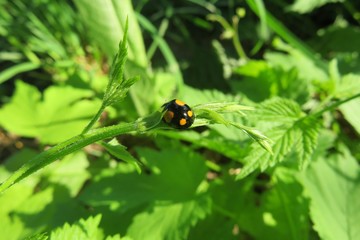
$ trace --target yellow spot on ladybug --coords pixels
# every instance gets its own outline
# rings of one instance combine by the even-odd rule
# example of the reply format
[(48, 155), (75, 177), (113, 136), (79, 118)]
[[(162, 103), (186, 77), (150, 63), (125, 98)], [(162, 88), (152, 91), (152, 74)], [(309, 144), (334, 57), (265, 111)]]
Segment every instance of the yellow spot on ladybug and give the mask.
[(186, 123), (187, 122), (186, 119), (182, 118), (181, 120), (180, 118), (179, 124), (182, 126), (184, 126)]
[(175, 102), (176, 104), (180, 106), (184, 106), (186, 104), (180, 100), (176, 99)]
[(170, 111), (167, 111), (164, 116), (165, 122), (170, 123), (174, 116), (174, 112)]
[(193, 113), (190, 109), (187, 113), (188, 116), (191, 117), (193, 116)]

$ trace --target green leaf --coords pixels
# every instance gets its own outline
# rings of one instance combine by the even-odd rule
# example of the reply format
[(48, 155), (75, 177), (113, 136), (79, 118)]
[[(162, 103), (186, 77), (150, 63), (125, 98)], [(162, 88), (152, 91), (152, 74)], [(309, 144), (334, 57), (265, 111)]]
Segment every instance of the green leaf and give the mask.
[(307, 118), (297, 121), (296, 129), (297, 127), (300, 131), (301, 136), (296, 143), (295, 148), (298, 157), (300, 169), (306, 164), (308, 164), (311, 159), (312, 155), (314, 151), (317, 146), (318, 135), (320, 126), (320, 122), (314, 119), (308, 118)]
[[(308, 202), (303, 195), (303, 190), (301, 184), (297, 181), (296, 170), (283, 167), (278, 167), (269, 178), (264, 174), (260, 176), (250, 176), (242, 181), (237, 181), (230, 175), (223, 171), (222, 177), (212, 182), (210, 190), (212, 195), (214, 213), (219, 218), (215, 225), (209, 226), (208, 230), (214, 228), (214, 234), (225, 230), (216, 228), (224, 228), (228, 229), (227, 235), (235, 235), (235, 239), (240, 239), (244, 236), (251, 239), (268, 239), (270, 235), (272, 239), (282, 240), (295, 239), (308, 239), (307, 236), (309, 228), (308, 219)], [(238, 233), (233, 233), (234, 226), (238, 226)], [(214, 238), (209, 239), (223, 239), (222, 237)], [(229, 237), (224, 239), (233, 239)]]
[[(319, 31), (318, 35), (311, 40), (311, 45), (316, 49), (323, 55), (327, 55), (332, 50), (332, 55), (337, 57), (341, 53), (348, 53), (352, 54), (360, 51), (360, 46), (357, 44), (360, 40), (360, 29), (354, 25), (341, 23), (341, 20), (339, 20), (338, 23), (336, 22), (328, 27)], [(351, 62), (350, 65), (354, 65)]]
[(128, 237), (122, 238), (121, 238), (119, 234), (117, 234), (113, 236), (107, 236), (105, 240), (122, 240), (120, 239), (125, 240), (133, 240), (130, 238), (126, 238)]
[(45, 175), (48, 181), (54, 184), (58, 184), (67, 188), (69, 195), (73, 197), (77, 196), (79, 192), (83, 187), (84, 182), (89, 179), (90, 175), (87, 170), (89, 163), (85, 153), (81, 151), (74, 154), (71, 154), (65, 157), (60, 161), (59, 161), (47, 168), (43, 174)]
[(343, 114), (345, 118), (354, 128), (357, 132), (359, 135), (360, 133), (360, 98), (356, 98), (358, 99), (353, 99), (353, 100), (341, 105), (339, 108), (340, 110)]
[(259, 108), (258, 110), (253, 113), (255, 117), (261, 117), (260, 121), (275, 122), (274, 125), (281, 125), (287, 123), (292, 123), (305, 115), (301, 110), (300, 106), (296, 102), (289, 100), (281, 98), (274, 98), (264, 102)]
[(185, 86), (184, 89), (183, 95), (181, 95), (181, 99), (182, 99), (186, 100), (187, 104), (191, 106), (198, 104), (216, 102), (240, 102), (240, 100), (242, 104), (247, 104), (251, 103), (251, 102), (242, 96), (234, 96), (229, 94), (225, 94), (222, 92), (218, 90), (200, 90), (196, 88)]
[(325, 81), (329, 79), (328, 72), (328, 65), (319, 65), (319, 63), (298, 49), (281, 41), (279, 38), (273, 41), (275, 46), (279, 51), (285, 51), (286, 54), (278, 52), (267, 52), (265, 55), (265, 60), (272, 65), (279, 66), (286, 71), (290, 71), (292, 69), (296, 69), (299, 78), (309, 84), (314, 80), (321, 81)]
[[(18, 197), (22, 202), (15, 201), (10, 199), (11, 203), (7, 203), (6, 208), (11, 211), (4, 216), (0, 212), (0, 219), (16, 219), (13, 224), (3, 227), (11, 229), (16, 226), (16, 222), (19, 221), (23, 227), (18, 229), (18, 233), (21, 237), (17, 239), (21, 239), (32, 234), (61, 225), (65, 222), (72, 222), (80, 216), (86, 214), (87, 214), (84, 210), (82, 205), (81, 205), (69, 196), (69, 191), (60, 185), (53, 184), (46, 188), (41, 188), (45, 185), (44, 182), (36, 186), (26, 186), (24, 181), (2, 195), (6, 196), (4, 200), (15, 196), (11, 193), (17, 192), (18, 194), (31, 193), (24, 196), (26, 198)], [(18, 202), (12, 206), (12, 202)], [(27, 187), (24, 192), (24, 185)], [(32, 179), (33, 177), (27, 178)], [(37, 192), (34, 193), (35, 189)]]
[(310, 210), (311, 218), (315, 229), (319, 234), (322, 239), (336, 240), (341, 239), (360, 239), (360, 230), (359, 226), (360, 218), (360, 203), (359, 199), (360, 195), (360, 169), (358, 163), (354, 158), (346, 147), (340, 145), (339, 152), (328, 157), (320, 157), (312, 163), (303, 175), (303, 183), (304, 187), (308, 193), (311, 201)]
[[(294, 66), (288, 69), (289, 61), (285, 68), (275, 63), (275, 66), (268, 64), (264, 61), (250, 61), (245, 65), (233, 70), (238, 74), (246, 77), (240, 80), (242, 81), (231, 81), (230, 84), (235, 91), (241, 92), (254, 101), (259, 102), (275, 96), (293, 99), (301, 103), (303, 103), (307, 101), (309, 93), (308, 81), (306, 81), (302, 78), (303, 74)], [(257, 91), (253, 91), (256, 87)], [(257, 86), (263, 86), (260, 88)]]
[(334, 96), (335, 97), (340, 99), (349, 97), (356, 94), (360, 93), (360, 83), (359, 85), (360, 79), (360, 75), (351, 74), (347, 74), (342, 78), (336, 87), (335, 91)]
[(344, 0), (297, 0), (290, 6), (290, 10), (297, 12), (301, 14), (308, 13), (312, 11), (317, 8), (329, 3), (344, 2)]
[(25, 230), (22, 234), (26, 236), (27, 235), (32, 232), (39, 232), (46, 228), (47, 226), (51, 225), (51, 217), (54, 217), (48, 210), (47, 212), (47, 207), (54, 202), (54, 188), (46, 188), (46, 189), (37, 193), (33, 194), (27, 198), (24, 202), (13, 211), (13, 214), (19, 218), (23, 223), (27, 227), (31, 228), (31, 232)]
[[(34, 176), (19, 184), (5, 193), (0, 195), (0, 211), (1, 227), (2, 227), (0, 239), (23, 239), (30, 234), (40, 230), (44, 225), (47, 221), (41, 221), (41, 218), (37, 218), (35, 222), (27, 222), (27, 214), (35, 216), (44, 209), (51, 199), (52, 191), (41, 192), (34, 195), (34, 188), (39, 184), (39, 177), (34, 175)], [(28, 150), (22, 150), (5, 160), (5, 164), (0, 168), (1, 177), (6, 173), (3, 171), (3, 166), (10, 169), (17, 165), (27, 157), (34, 154), (34, 153)]]
[(33, 235), (29, 237), (25, 238), (25, 240), (47, 240), (49, 237), (47, 233), (40, 233)]
[[(165, 239), (173, 237), (186, 236), (189, 230), (199, 219), (203, 218), (210, 208), (208, 196), (201, 193), (203, 188), (202, 185), (206, 172), (205, 160), (199, 155), (179, 145), (171, 146), (168, 140), (168, 148), (161, 151), (157, 151), (149, 149), (138, 149), (137, 152), (146, 166), (148, 167), (149, 174), (141, 175), (134, 173), (134, 169), (129, 170), (128, 164), (126, 168), (120, 163), (118, 168), (106, 169), (98, 175), (95, 179), (83, 192), (80, 197), (85, 202), (95, 208), (105, 206), (123, 216), (118, 224), (126, 226), (130, 225), (128, 229), (129, 236), (135, 239), (155, 239)], [(127, 214), (132, 214), (129, 220)], [(164, 220), (159, 222), (159, 218)]]
[[(1, 229), (1, 234), (0, 239), (6, 239), (13, 240), (20, 239), (24, 237), (25, 225), (21, 218), (13, 214), (16, 209), (20, 207), (26, 202), (28, 198), (30, 198), (33, 191), (33, 187), (36, 185), (36, 181), (24, 181), (23, 183), (19, 184), (15, 187), (4, 193), (0, 195), (0, 209)], [(0, 174), (3, 174), (2, 170)], [(0, 170), (3, 168), (1, 166)]]
[[(39, 153), (31, 149), (25, 148), (24, 148), (19, 151), (13, 154), (2, 163), (2, 167), (3, 165), (8, 171), (13, 172), (15, 171), (29, 159), (37, 155)], [(6, 180), (2, 178), (3, 174), (0, 174), (0, 181)]]
[(188, 234), (191, 226), (195, 224), (200, 219), (204, 218), (208, 213), (210, 203), (208, 198), (200, 197), (199, 198), (192, 200), (175, 203), (160, 203), (150, 207), (144, 211), (135, 216), (132, 223), (128, 229), (127, 235), (135, 239), (142, 239), (146, 240), (157, 239), (187, 239)]
[(270, 235), (272, 239), (285, 240), (292, 239), (297, 240), (308, 239), (309, 224), (308, 223), (308, 202), (302, 194), (303, 189), (301, 185), (296, 179), (296, 171), (286, 168), (279, 167), (276, 170), (271, 178), (271, 182), (266, 183), (268, 187), (259, 197), (252, 200), (260, 203), (256, 206), (253, 202), (247, 203), (247, 209), (243, 211), (240, 209), (236, 212), (240, 227), (242, 227), (244, 231), (248, 232), (256, 239), (267, 239)]
[(2, 227), (0, 239), (5, 240), (15, 240), (22, 239), (22, 232), (24, 229), (25, 228), (22, 222), (19, 218), (15, 217), (12, 217), (12, 218), (8, 216), (4, 217), (5, 216), (0, 215), (1, 221), (1, 225)]
[(109, 153), (113, 155), (120, 160), (122, 160), (134, 166), (134, 167), (139, 174), (141, 173), (141, 169), (139, 165), (138, 160), (131, 155), (126, 149), (126, 147), (120, 144), (116, 141), (112, 141), (108, 143), (104, 142), (101, 142), (101, 144)]
[[(81, 198), (87, 201), (91, 204), (102, 205), (105, 199), (107, 203), (112, 203), (118, 206), (120, 204), (126, 204), (127, 208), (141, 204), (145, 202), (151, 202), (157, 199), (181, 200), (193, 197), (198, 186), (205, 176), (206, 170), (205, 163), (202, 157), (190, 151), (183, 148), (177, 149), (170, 148), (165, 149), (160, 152), (148, 149), (138, 149), (137, 151), (140, 156), (142, 156), (141, 160), (149, 167), (153, 174), (149, 175), (139, 175), (132, 172), (127, 174), (123, 173), (121, 169), (106, 170), (99, 175), (94, 182), (87, 187), (84, 191)], [(113, 189), (109, 191), (104, 189)], [(131, 185), (127, 184), (131, 181)], [(138, 197), (141, 193), (141, 198)]]
[(101, 215), (96, 215), (98, 216), (92, 217), (92, 216), (85, 220), (81, 219), (75, 223), (71, 225), (67, 223), (65, 223), (62, 227), (55, 230), (51, 232), (50, 238), (53, 240), (73, 239), (84, 240), (92, 239), (94, 240), (98, 239), (102, 239), (101, 236), (100, 230), (98, 227), (100, 223), (101, 219)]
[(273, 155), (267, 152), (262, 151), (258, 145), (255, 145), (250, 152), (244, 159), (245, 165), (241, 170), (240, 174), (237, 176), (237, 180), (243, 178), (258, 168), (262, 171), (279, 163), (285, 160), (287, 156), (294, 151), (298, 156), (298, 164), (300, 168), (311, 160), (311, 155), (316, 147), (319, 128), (319, 124), (318, 120), (308, 117), (301, 117), (305, 115), (297, 104), (293, 101), (282, 99), (274, 99), (263, 103), (260, 111), (256, 112), (257, 117), (261, 116), (261, 120), (267, 121), (266, 124), (272, 128), (266, 133), (274, 143), (272, 147), (273, 151)]
[(262, 200), (265, 204), (260, 208), (262, 208), (264, 223), (267, 227), (269, 232), (266, 235), (266, 231), (259, 231), (263, 237), (261, 238), (266, 240), (267, 236), (272, 236), (276, 239), (292, 239), (297, 240), (308, 239), (309, 226), (308, 221), (309, 218), (308, 213), (308, 201), (303, 195), (303, 190), (301, 185), (296, 178), (297, 171), (286, 168), (280, 168), (277, 168), (272, 178), (273, 184), (269, 191), (265, 193)]
[[(335, 88), (334, 97), (337, 98), (342, 99), (353, 96), (360, 93), (360, 76), (353, 74), (348, 74), (343, 77), (339, 82)], [(345, 118), (354, 128), (360, 134), (360, 98), (356, 98), (339, 106), (340, 111), (342, 112)]]
[[(192, 240), (203, 239), (205, 234), (207, 240), (217, 240), (221, 239), (232, 240), (238, 240), (239, 238), (238, 234), (234, 233), (234, 231), (237, 227), (236, 222), (228, 217), (221, 214), (217, 212), (213, 212), (212, 214), (205, 219), (199, 222), (195, 227), (191, 229), (189, 236), (187, 239)], [(211, 234), (206, 234), (210, 231), (208, 230), (211, 229)], [(220, 194), (224, 194), (223, 192)]]
[[(315, 51), (312, 50), (305, 42), (301, 40), (289, 30), (277, 19), (269, 12), (267, 11), (265, 16), (266, 17), (262, 16), (264, 20), (270, 28), (283, 39), (289, 43), (293, 48), (298, 50), (303, 55), (311, 62), (319, 68), (326, 71), (327, 65), (323, 60), (318, 58)], [(260, 12), (262, 10), (259, 8), (259, 4), (256, 4), (257, 0), (245, 0), (253, 12), (259, 16), (260, 14), (265, 15)]]
[(0, 84), (10, 79), (16, 75), (23, 72), (30, 71), (36, 69), (40, 67), (40, 63), (24, 62), (24, 63), (20, 63), (11, 67), (7, 68), (0, 73)]
[(86, 100), (83, 98), (88, 98), (92, 96), (92, 91), (78, 89), (67, 86), (61, 87), (52, 86), (45, 90), (42, 101), (40, 92), (34, 87), (20, 81), (16, 81), (16, 90), (10, 102), (4, 105), (0, 110), (0, 124), (7, 130), (22, 136), (39, 138), (42, 143), (56, 143), (64, 140), (79, 133), (86, 124), (88, 120), (96, 111), (95, 111), (100, 105), (100, 100)]
[(107, 1), (105, 2), (101, 0), (88, 1), (84, 0), (76, 0), (75, 3), (85, 24), (86, 24), (92, 38), (105, 52), (110, 59), (117, 50), (119, 41), (124, 34), (125, 24), (127, 17), (129, 21), (129, 35), (128, 39), (129, 51), (129, 60), (142, 67), (146, 67), (148, 63), (142, 35), (138, 24), (137, 19), (130, 0), (116, 1)]
[(133, 240), (133, 239), (129, 237), (125, 237), (127, 236), (121, 238), (119, 234), (117, 234), (113, 236), (107, 236), (105, 240)]

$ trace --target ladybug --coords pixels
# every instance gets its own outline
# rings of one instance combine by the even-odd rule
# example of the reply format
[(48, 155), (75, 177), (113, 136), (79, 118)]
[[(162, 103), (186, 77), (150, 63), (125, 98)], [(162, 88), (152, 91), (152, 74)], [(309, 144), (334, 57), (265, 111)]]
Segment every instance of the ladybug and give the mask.
[(193, 124), (195, 117), (194, 113), (193, 112), (189, 106), (180, 100), (176, 99), (174, 99), (162, 105), (164, 114), (162, 120), (170, 126), (176, 128), (180, 129), (184, 129), (188, 128)]

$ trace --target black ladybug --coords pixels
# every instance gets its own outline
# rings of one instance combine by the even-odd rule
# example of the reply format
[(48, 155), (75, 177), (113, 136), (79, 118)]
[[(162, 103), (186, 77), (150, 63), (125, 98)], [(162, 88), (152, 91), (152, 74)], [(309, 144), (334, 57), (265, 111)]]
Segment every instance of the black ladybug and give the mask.
[(180, 129), (185, 129), (190, 127), (193, 123), (195, 119), (195, 116), (193, 112), (189, 106), (180, 100), (176, 99), (174, 99), (162, 105), (164, 114), (163, 117), (163, 121), (172, 127)]

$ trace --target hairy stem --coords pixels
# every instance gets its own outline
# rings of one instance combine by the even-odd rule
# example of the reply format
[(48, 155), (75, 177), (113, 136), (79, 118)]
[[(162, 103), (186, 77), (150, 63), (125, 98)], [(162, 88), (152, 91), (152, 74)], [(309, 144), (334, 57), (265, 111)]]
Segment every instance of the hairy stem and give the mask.
[(85, 128), (83, 129), (82, 134), (84, 134), (88, 132), (93, 126), (100, 117), (105, 108), (105, 104), (102, 104), (95, 116), (94, 116)]
[(5, 181), (0, 187), (0, 192), (2, 192), (9, 187), (36, 171), (59, 159), (84, 147), (90, 144), (98, 141), (104, 139), (113, 137), (121, 134), (133, 132), (138, 131), (138, 127), (137, 122), (133, 123), (126, 123), (102, 128), (96, 129), (88, 133), (78, 135), (47, 150), (38, 155), (31, 159), (27, 162), (18, 170)]

